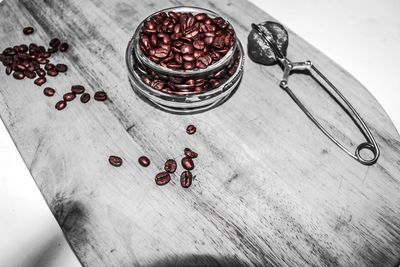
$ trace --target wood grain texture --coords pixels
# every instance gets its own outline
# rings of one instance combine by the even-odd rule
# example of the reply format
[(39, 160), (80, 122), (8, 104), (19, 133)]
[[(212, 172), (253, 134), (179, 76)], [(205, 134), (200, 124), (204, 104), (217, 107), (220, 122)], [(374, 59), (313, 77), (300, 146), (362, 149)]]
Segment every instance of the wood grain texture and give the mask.
[[(58, 98), (46, 98), (38, 87), (26, 80), (18, 82), (1, 73), (0, 114), (33, 177), (76, 254), (84, 266), (348, 266), (393, 266), (400, 261), (400, 138), (384, 110), (362, 85), (327, 57), (290, 31), (288, 57), (295, 61), (309, 59), (315, 62), (353, 104), (370, 127), (383, 153), (377, 164), (366, 167), (349, 158), (321, 133), (278, 86), (282, 73), (278, 66), (264, 67), (247, 60), (241, 86), (232, 98), (220, 107), (198, 115), (180, 116), (156, 110), (139, 99), (132, 90), (128, 80), (124, 56), (126, 46), (137, 24), (149, 14), (163, 8), (185, 4), (209, 8), (224, 16), (233, 24), (245, 48), (251, 23), (274, 19), (246, 1), (130, 1), (126, 0), (58, 1), (6, 1), (0, 3), (1, 47), (33, 41), (44, 45), (53, 37), (59, 37), (72, 43), (69, 52), (56, 57), (56, 61), (68, 63), (68, 74), (50, 80), (49, 85), (58, 88)], [(324, 124), (349, 147), (354, 147), (364, 139), (352, 123), (327, 94), (307, 77), (299, 75), (290, 78), (295, 92)], [(155, 185), (154, 176), (167, 158), (179, 158), (187, 145), (199, 153), (194, 173), (196, 177), (191, 188), (184, 190), (176, 177), (163, 188)], [(102, 88), (111, 98), (106, 103), (91, 102), (86, 106), (74, 101), (62, 112), (54, 111), (54, 103), (72, 84), (84, 84), (92, 93)], [(111, 153), (124, 157), (124, 166), (112, 168), (106, 160)], [(147, 168), (140, 167), (136, 162), (140, 155), (149, 155), (153, 163)], [(33, 25), (37, 32), (31, 36), (23, 36), (21, 30), (24, 25)], [(187, 135), (183, 129), (191, 122), (199, 128), (194, 136)]]

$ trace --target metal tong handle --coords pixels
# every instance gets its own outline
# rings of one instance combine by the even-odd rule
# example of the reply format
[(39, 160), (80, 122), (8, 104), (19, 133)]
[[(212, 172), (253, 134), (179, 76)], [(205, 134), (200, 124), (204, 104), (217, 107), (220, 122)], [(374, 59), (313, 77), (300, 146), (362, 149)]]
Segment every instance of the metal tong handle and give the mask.
[[(380, 150), (370, 130), (356, 110), (338, 89), (330, 82), (328, 78), (321, 73), (310, 61), (300, 62), (292, 62), (285, 57), (278, 48), (273, 40), (261, 30), (259, 26), (255, 24), (252, 24), (253, 29), (262, 37), (265, 39), (275, 54), (276, 57), (283, 67), (283, 77), (280, 83), (280, 87), (285, 90), (294, 101), (318, 128), (335, 144), (352, 158), (365, 165), (373, 165), (378, 159), (380, 155)], [(322, 126), (308, 110), (296, 96), (288, 86), (288, 80), (291, 72), (297, 70), (302, 71), (311, 69), (326, 82), (350, 109), (352, 117), (357, 119), (360, 125), (355, 122), (360, 129), (367, 140), (367, 142), (362, 143), (357, 146), (354, 154), (347, 149)], [(365, 159), (361, 157), (360, 152), (363, 149), (369, 149), (373, 154), (373, 159)], [(338, 100), (332, 95), (336, 101)]]

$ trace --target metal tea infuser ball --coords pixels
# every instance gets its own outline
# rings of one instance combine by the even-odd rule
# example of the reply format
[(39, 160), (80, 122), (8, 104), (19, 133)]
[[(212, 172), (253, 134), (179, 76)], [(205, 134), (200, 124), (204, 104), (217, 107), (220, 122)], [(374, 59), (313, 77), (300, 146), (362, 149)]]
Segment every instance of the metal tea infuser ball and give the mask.
[[(248, 45), (249, 57), (255, 62), (266, 65), (272, 65), (278, 63), (283, 69), (283, 76), (279, 84), (282, 89), (287, 92), (294, 101), (315, 125), (335, 144), (352, 158), (365, 165), (372, 165), (377, 162), (380, 155), (380, 150), (370, 130), (356, 110), (344, 96), (309, 60), (302, 62), (293, 62), (286, 58), (286, 52), (288, 45), (288, 34), (284, 27), (276, 22), (267, 21), (259, 24), (252, 24), (253, 30), (250, 32)], [(323, 127), (308, 110), (290, 89), (288, 84), (290, 75), (295, 73), (293, 72), (310, 75), (312, 71), (325, 81), (347, 106), (348, 108), (347, 112), (351, 117), (362, 133), (366, 137), (366, 142), (359, 144), (353, 153), (346, 148)], [(361, 157), (360, 152), (363, 149), (369, 149), (373, 154), (373, 159), (365, 159)], [(337, 98), (332, 94), (330, 95), (339, 103)]]

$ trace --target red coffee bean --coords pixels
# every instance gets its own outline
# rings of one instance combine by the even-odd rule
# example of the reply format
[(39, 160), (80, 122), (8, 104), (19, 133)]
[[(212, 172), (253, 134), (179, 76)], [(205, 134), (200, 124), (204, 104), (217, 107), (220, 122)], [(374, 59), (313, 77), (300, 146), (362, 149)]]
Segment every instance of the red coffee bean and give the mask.
[(37, 75), (41, 77), (43, 77), (47, 74), (46, 73), (42, 68), (40, 68), (36, 70)]
[(184, 150), (184, 154), (188, 157), (193, 158), (197, 158), (198, 155), (199, 154), (193, 151), (189, 148), (185, 148)]
[(44, 70), (50, 70), (54, 68), (55, 67), (54, 64), (49, 63), (47, 64), (46, 64), (44, 68), (46, 69)]
[(91, 97), (90, 98), (90, 94), (87, 93), (83, 93), (80, 98), (80, 100), (82, 103), (86, 103), (89, 102), (89, 101)]
[(58, 75), (58, 71), (54, 69), (51, 69), (47, 71), (47, 75), (52, 76), (50, 77), (54, 77)]
[(49, 97), (53, 96), (55, 94), (55, 90), (54, 89), (50, 87), (46, 87), (43, 91), (44, 95), (48, 96)]
[(191, 62), (184, 62), (183, 67), (185, 70), (192, 70), (196, 68), (196, 67), (195, 63)]
[(181, 53), (184, 54), (192, 54), (194, 50), (192, 45), (190, 44), (183, 44), (181, 47)]
[(69, 46), (67, 43), (61, 43), (59, 47), (59, 51), (62, 52), (66, 52), (68, 50)]
[(195, 55), (186, 54), (184, 55), (183, 56), (183, 60), (186, 61), (192, 62), (196, 60), (197, 59), (193, 56)]
[(200, 40), (195, 40), (193, 43), (194, 48), (201, 50), (204, 49), (205, 45), (204, 41)]
[(186, 128), (186, 130), (187, 134), (191, 135), (195, 133), (197, 129), (196, 128), (194, 125), (188, 125)]
[(63, 64), (58, 64), (55, 66), (55, 70), (62, 73), (67, 71), (68, 69), (67, 65)]
[(122, 165), (123, 161), (120, 157), (116, 156), (110, 156), (108, 160), (111, 165), (115, 167), (120, 167)]
[(24, 71), (26, 68), (24, 65), (19, 64), (17, 65), (16, 66), (16, 70)]
[(7, 66), (5, 71), (7, 75), (10, 75), (12, 73), (12, 69), (11, 66)]
[(71, 88), (71, 92), (72, 92), (76, 94), (80, 94), (84, 93), (85, 90), (84, 86), (80, 85), (73, 85)]
[(189, 171), (184, 171), (183, 173), (182, 171), (180, 178), (180, 182), (182, 187), (187, 188), (191, 186), (193, 178), (192, 173)]
[(183, 159), (182, 157), (181, 163), (182, 167), (187, 170), (192, 170), (194, 168), (194, 164), (193, 160), (189, 157), (184, 157)]
[(175, 54), (175, 58), (174, 56), (175, 61), (179, 64), (182, 64), (183, 63), (183, 59), (181, 55), (179, 54)]
[(24, 79), (25, 76), (23, 72), (19, 71), (15, 71), (13, 74), (13, 77), (18, 80)]
[(34, 28), (29, 26), (24, 28), (23, 27), (23, 32), (25, 35), (29, 35), (33, 33), (34, 32)]
[(71, 101), (75, 99), (76, 98), (76, 94), (71, 92), (64, 94), (63, 97), (64, 101), (70, 102)]
[(154, 52), (154, 56), (158, 58), (163, 58), (167, 56), (168, 56), (169, 52), (168, 50), (161, 48), (157, 48), (159, 49), (155, 49)]
[(44, 58), (48, 58), (52, 55), (51, 54), (47, 52), (42, 52), (44, 53), (40, 53), (40, 57)]
[(36, 73), (32, 71), (28, 70), (25, 70), (24, 73), (25, 76), (30, 79), (34, 79), (36, 77)]
[(155, 180), (156, 184), (161, 186), (167, 184), (171, 179), (170, 174), (167, 172), (161, 172), (156, 175)]
[(46, 78), (42, 77), (40, 77), (36, 79), (35, 78), (34, 83), (39, 86), (40, 86), (47, 82)]
[(196, 61), (196, 67), (201, 68), (199, 69), (204, 69), (208, 67), (209, 66), (205, 64), (201, 61)]
[(56, 109), (58, 110), (62, 110), (67, 106), (67, 102), (62, 100), (58, 102), (57, 102), (55, 106)]
[(97, 101), (103, 101), (107, 100), (107, 96), (106, 92), (102, 91), (97, 91), (94, 96), (94, 99)]
[(161, 90), (164, 87), (165, 83), (163, 81), (156, 79), (152, 81), (151, 80), (150, 86), (155, 89), (157, 90)]
[(173, 159), (169, 159), (165, 162), (164, 167), (164, 169), (166, 172), (173, 173), (175, 172), (177, 168), (177, 164), (175, 160)]
[(57, 38), (53, 38), (49, 43), (49, 45), (53, 48), (57, 48), (55, 47), (59, 48), (58, 47), (61, 43), (61, 41)]
[(204, 13), (200, 13), (195, 15), (195, 19), (198, 21), (202, 21), (206, 19), (208, 16)]
[(139, 157), (138, 161), (141, 166), (146, 167), (150, 165), (150, 161), (146, 156), (143, 156)]

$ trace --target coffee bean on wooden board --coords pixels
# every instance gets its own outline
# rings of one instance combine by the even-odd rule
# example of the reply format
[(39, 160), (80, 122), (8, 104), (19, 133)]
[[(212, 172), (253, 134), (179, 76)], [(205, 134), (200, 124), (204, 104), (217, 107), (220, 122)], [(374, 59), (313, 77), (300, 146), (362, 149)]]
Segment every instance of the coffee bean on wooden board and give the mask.
[(55, 89), (54, 89), (50, 87), (46, 87), (43, 91), (44, 95), (45, 95), (49, 97), (53, 96), (55, 93)]
[(63, 96), (64, 101), (70, 102), (71, 101), (75, 99), (76, 98), (76, 94), (72, 92), (68, 92), (70, 93), (65, 93)]
[(35, 84), (39, 86), (40, 86), (47, 82), (46, 78), (42, 77), (37, 78), (34, 82)]
[(55, 106), (56, 109), (58, 110), (62, 110), (67, 106), (67, 102), (63, 100), (62, 100), (58, 102), (57, 102)]
[(198, 153), (195, 152), (189, 148), (185, 148), (184, 150), (184, 154), (188, 157), (193, 158), (197, 158), (198, 154)]
[(55, 47), (59, 48), (58, 47), (61, 43), (61, 41), (57, 38), (53, 38), (49, 43), (50, 47), (55, 48)]
[(192, 173), (189, 171), (183, 171), (181, 174), (180, 178), (180, 182), (182, 187), (187, 188), (191, 186), (193, 178)]
[(58, 64), (55, 66), (55, 70), (62, 73), (66, 72), (68, 69), (67, 65), (63, 64)]
[(197, 130), (195, 126), (191, 124), (192, 125), (188, 125), (186, 128), (186, 132), (190, 135), (194, 134), (196, 131)]
[(194, 164), (193, 160), (189, 157), (184, 157), (183, 159), (182, 157), (181, 163), (182, 167), (187, 170), (192, 170), (194, 168)]
[(139, 157), (138, 161), (141, 166), (146, 167), (150, 165), (150, 161), (148, 157), (144, 156), (140, 156), (142, 157)]
[(25, 35), (29, 35), (33, 33), (34, 32), (34, 28), (29, 26), (24, 28), (23, 27), (23, 32)]
[(175, 160), (173, 159), (169, 159), (165, 162), (164, 166), (164, 170), (170, 173), (174, 173), (175, 172), (177, 168), (177, 164)]
[(162, 186), (160, 185), (164, 185), (168, 183), (171, 179), (171, 177), (169, 173), (164, 171), (159, 173), (155, 176), (155, 180), (156, 184)]
[(114, 166), (116, 167), (120, 167), (122, 165), (123, 161), (120, 157), (116, 156), (110, 156), (109, 159), (109, 163)]
[(66, 52), (67, 51), (69, 47), (68, 43), (61, 43), (59, 47), (59, 51), (62, 52)]
[(71, 92), (72, 92), (76, 94), (81, 94), (85, 92), (85, 87), (81, 85), (73, 85), (71, 88)]
[(90, 94), (86, 93), (83, 93), (80, 98), (80, 100), (82, 103), (86, 103), (89, 102), (90, 98), (91, 98)]
[(107, 96), (106, 92), (102, 91), (97, 91), (94, 96), (94, 99), (98, 101), (103, 101), (107, 100)]

